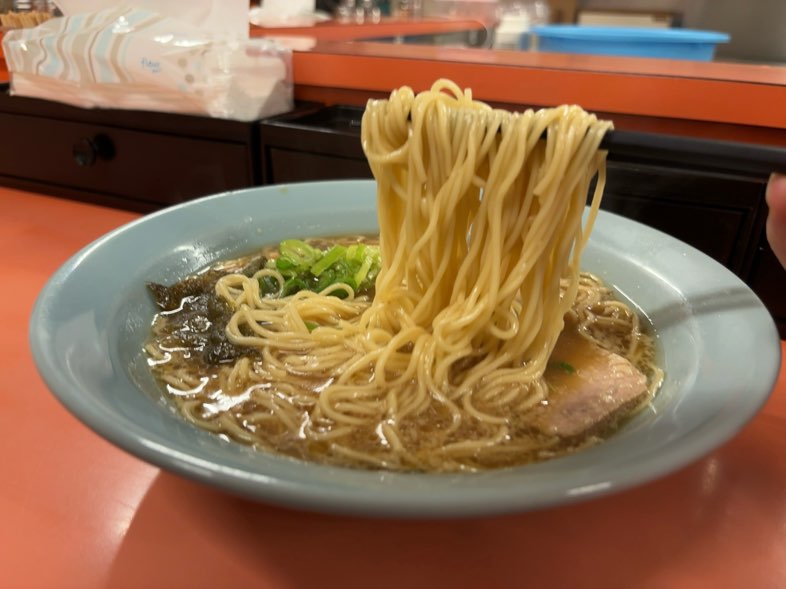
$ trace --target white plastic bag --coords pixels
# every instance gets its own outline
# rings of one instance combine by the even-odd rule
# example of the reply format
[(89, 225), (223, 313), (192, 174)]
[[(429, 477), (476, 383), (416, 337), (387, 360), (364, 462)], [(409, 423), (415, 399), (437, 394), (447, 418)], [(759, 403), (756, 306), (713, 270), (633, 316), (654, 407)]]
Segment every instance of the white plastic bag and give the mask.
[(291, 51), (270, 40), (241, 38), (231, 35), (225, 27), (219, 35), (188, 22), (135, 6), (122, 5), (93, 12), (76, 14), (53, 19), (37, 27), (8, 32), (3, 39), (3, 48), (10, 73), (12, 94), (29, 96), (63, 102), (77, 106), (150, 110), (205, 115), (246, 121), (278, 114), (292, 109)]

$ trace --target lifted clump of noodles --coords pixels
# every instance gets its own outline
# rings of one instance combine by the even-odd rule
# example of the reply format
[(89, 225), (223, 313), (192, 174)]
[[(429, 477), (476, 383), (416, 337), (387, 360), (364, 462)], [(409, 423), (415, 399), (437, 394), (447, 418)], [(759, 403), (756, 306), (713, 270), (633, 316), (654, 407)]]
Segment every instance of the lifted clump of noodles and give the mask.
[[(641, 368), (652, 361), (652, 345), (640, 328), (637, 313), (609, 296), (601, 282), (580, 273), (579, 262), (597, 212), (605, 182), (605, 155), (598, 146), (609, 124), (575, 106), (514, 113), (490, 108), (450, 82), (442, 80), (418, 95), (405, 86), (386, 99), (369, 101), (362, 122), (362, 143), (376, 181), (381, 265), (373, 296), (360, 296), (347, 284), (333, 285), (321, 292), (301, 291), (289, 296), (270, 296), (259, 291), (263, 279), (284, 285), (284, 277), (269, 267), (253, 275), (229, 274), (218, 279), (214, 291), (234, 310), (225, 330), (229, 342), (250, 351), (240, 359), (200, 373), (162, 361), (154, 369), (171, 372), (166, 383), (187, 417), (199, 425), (260, 448), (310, 460), (356, 467), (430, 471), (476, 470), (534, 461), (595, 442), (601, 424), (582, 438), (560, 436), (559, 429), (527, 420), (550, 403), (549, 369), (570, 380), (577, 368), (551, 356), (567, 321), (585, 341), (630, 358)], [(598, 177), (586, 225), (581, 223), (586, 197), (593, 177)], [(149, 345), (151, 356), (171, 354), (155, 343)], [(644, 397), (632, 395), (625, 403), (640, 404)], [(165, 322), (158, 326), (159, 335), (166, 335)], [(649, 373), (650, 386), (660, 377)]]

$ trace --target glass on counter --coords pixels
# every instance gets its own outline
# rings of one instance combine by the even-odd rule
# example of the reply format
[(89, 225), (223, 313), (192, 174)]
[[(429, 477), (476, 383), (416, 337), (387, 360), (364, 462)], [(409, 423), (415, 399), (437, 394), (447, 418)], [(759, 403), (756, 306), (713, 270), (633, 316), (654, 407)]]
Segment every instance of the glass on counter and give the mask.
[(531, 42), (530, 31), (533, 27), (549, 23), (551, 15), (548, 3), (544, 0), (516, 0), (501, 4), (499, 23), (495, 31), (493, 47), (497, 49), (522, 49), (526, 50), (531, 48)]
[(342, 0), (336, 10), (336, 17), (339, 22), (348, 23), (355, 22), (353, 23), (362, 24), (367, 22), (376, 23), (380, 22), (382, 12), (378, 0)]
[(51, 18), (56, 8), (55, 4), (49, 0), (0, 0), (0, 29), (9, 29), (34, 27)]

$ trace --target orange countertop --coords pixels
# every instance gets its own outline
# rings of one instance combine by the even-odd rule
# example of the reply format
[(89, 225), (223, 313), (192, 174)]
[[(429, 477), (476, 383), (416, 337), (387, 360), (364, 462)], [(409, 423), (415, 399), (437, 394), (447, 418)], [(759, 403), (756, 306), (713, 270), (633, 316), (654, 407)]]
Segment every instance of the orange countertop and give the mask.
[(472, 88), (474, 97), (485, 101), (515, 105), (550, 106), (561, 104), (579, 104), (588, 110), (616, 114), (772, 128), (786, 130), (786, 111), (779, 106), (786, 103), (786, 67), (780, 67), (653, 59), (608, 57), (373, 43), (340, 43), (319, 41), (310, 51), (296, 51), (293, 57), (296, 98), (326, 102), (351, 102), (354, 96), (384, 95), (404, 84), (421, 91), (441, 76), (451, 79), (461, 86)]
[(50, 394), (35, 371), (27, 341), (27, 324), (36, 295), (52, 272), (78, 249), (109, 230), (138, 217), (134, 214), (0, 187), (0, 270), (5, 286), (0, 312), (7, 336), (0, 340), (4, 377), (0, 382), (0, 461), (3, 466), (0, 503), (0, 585), (4, 588), (140, 588), (262, 587), (272, 589), (315, 587), (434, 589), (440, 587), (474, 588), (553, 587), (669, 589), (754, 587), (760, 589), (786, 586), (786, 369), (782, 369), (776, 390), (758, 416), (731, 442), (676, 474), (626, 492), (584, 503), (525, 514), (466, 520), (424, 521), (374, 520), (313, 514), (253, 503), (164, 472), (115, 448), (77, 422)]

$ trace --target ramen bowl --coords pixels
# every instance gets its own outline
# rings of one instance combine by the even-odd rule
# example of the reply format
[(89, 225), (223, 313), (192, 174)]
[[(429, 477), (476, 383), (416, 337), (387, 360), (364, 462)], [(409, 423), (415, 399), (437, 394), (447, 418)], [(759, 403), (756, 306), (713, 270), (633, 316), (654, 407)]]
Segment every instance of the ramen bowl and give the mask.
[(757, 297), (726, 268), (682, 242), (630, 220), (601, 211), (583, 258), (583, 268), (600, 276), (649, 318), (654, 328), (665, 380), (653, 403), (604, 443), (568, 456), (529, 465), (477, 473), (432, 474), (357, 470), (320, 465), (261, 452), (199, 429), (181, 418), (151, 376), (143, 349), (156, 310), (145, 286), (148, 281), (171, 283), (218, 260), (240, 256), (285, 238), (376, 232), (375, 185), (370, 181), (342, 181), (261, 187), (203, 198), (149, 215), (109, 233), (77, 253), (52, 276), (36, 302), (29, 329), (34, 361), (50, 389), (68, 410), (99, 435), (141, 459), (175, 473), (252, 499), (311, 510), (384, 516), (439, 517), (476, 515), (528, 510), (591, 498), (645, 483), (695, 461), (735, 435), (757, 412), (773, 388), (780, 362), (779, 340), (773, 321)]

